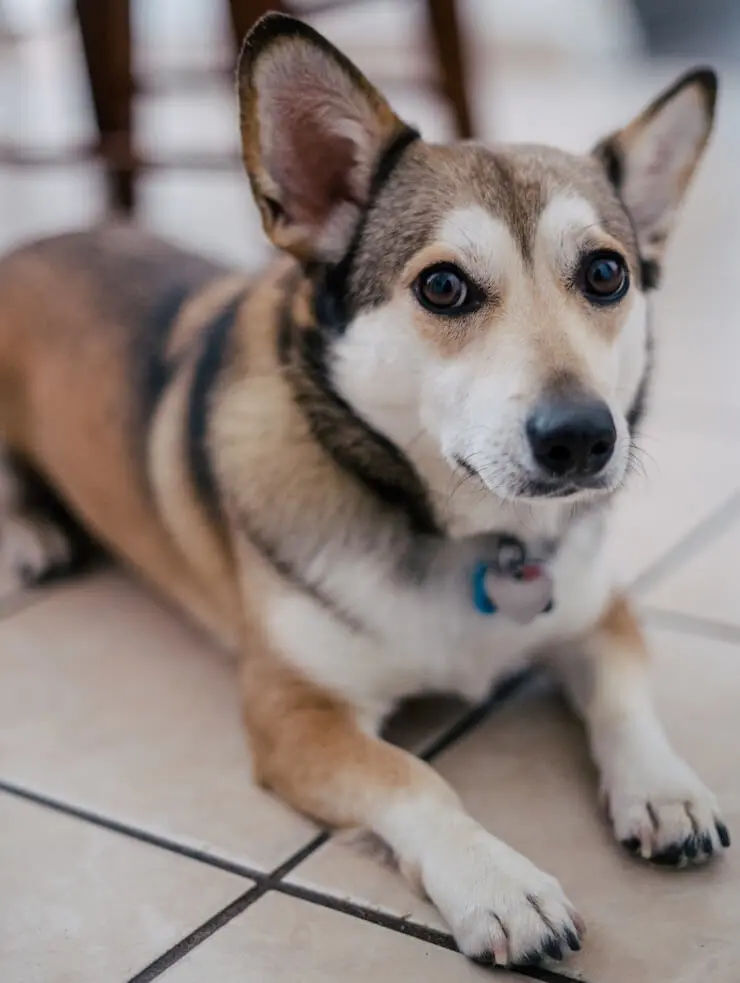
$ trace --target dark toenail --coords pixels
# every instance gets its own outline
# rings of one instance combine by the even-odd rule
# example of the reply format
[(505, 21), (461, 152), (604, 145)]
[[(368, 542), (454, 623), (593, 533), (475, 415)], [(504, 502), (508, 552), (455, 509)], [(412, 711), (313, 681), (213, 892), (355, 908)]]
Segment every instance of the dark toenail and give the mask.
[(724, 823), (720, 821), (716, 821), (716, 829), (722, 846), (726, 848), (730, 847), (731, 841), (730, 833)]
[(714, 852), (714, 847), (710, 833), (704, 833), (702, 836), (700, 841), (702, 850), (705, 854), (710, 855)]
[(639, 840), (636, 836), (622, 841), (622, 845), (629, 851), (633, 853), (639, 852), (641, 845)]
[(493, 954), (490, 952), (485, 952), (478, 955), (472, 956), (470, 957), (471, 961), (477, 964), (489, 966), (493, 964), (494, 960)]
[(682, 858), (683, 853), (683, 849), (682, 845), (672, 845), (665, 850), (652, 856), (651, 859), (652, 863), (662, 866), (676, 866)]
[(526, 966), (536, 966), (542, 963), (542, 954), (533, 950), (522, 956), (520, 960), (517, 961), (517, 965)]
[(543, 947), (544, 952), (553, 960), (561, 961), (563, 957), (560, 943), (557, 938), (551, 937), (546, 940), (546, 941)]
[(698, 854), (698, 846), (696, 837), (692, 835), (684, 842), (684, 852), (689, 859), (695, 859)]
[(580, 951), (581, 947), (581, 943), (575, 932), (571, 929), (567, 928), (564, 934), (569, 947), (574, 951)]

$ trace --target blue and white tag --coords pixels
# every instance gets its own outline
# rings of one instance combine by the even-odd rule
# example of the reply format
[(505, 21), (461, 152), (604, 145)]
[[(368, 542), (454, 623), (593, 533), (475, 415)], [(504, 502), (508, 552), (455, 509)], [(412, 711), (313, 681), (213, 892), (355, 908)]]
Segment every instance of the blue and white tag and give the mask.
[(514, 575), (505, 575), (482, 563), (475, 568), (472, 579), (472, 598), (474, 606), (478, 612), (484, 615), (500, 614), (519, 624), (527, 624), (536, 617), (553, 609), (553, 586), (552, 579), (544, 567), (538, 564), (523, 564)]

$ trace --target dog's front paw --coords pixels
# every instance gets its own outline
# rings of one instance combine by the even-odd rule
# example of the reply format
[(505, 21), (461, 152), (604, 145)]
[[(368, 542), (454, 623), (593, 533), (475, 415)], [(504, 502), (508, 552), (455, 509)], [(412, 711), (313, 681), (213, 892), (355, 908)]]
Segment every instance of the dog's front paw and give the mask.
[(544, 959), (560, 960), (570, 950), (579, 950), (585, 926), (555, 878), (540, 870), (524, 857), (480, 828), (458, 842), (453, 850), (442, 857), (438, 856), (422, 873), (423, 886), (450, 925), (458, 946), (463, 953), (478, 961), (499, 965), (536, 963)]
[(683, 761), (676, 757), (651, 773), (639, 766), (630, 774), (605, 789), (605, 799), (616, 837), (631, 852), (656, 864), (679, 867), (704, 862), (730, 845), (730, 837), (714, 796)]

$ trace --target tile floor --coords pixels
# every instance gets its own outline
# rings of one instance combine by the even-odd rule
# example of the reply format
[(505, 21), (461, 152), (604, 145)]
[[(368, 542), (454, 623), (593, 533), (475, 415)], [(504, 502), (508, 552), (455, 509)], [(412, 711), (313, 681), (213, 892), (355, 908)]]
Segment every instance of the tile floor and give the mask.
[[(242, 983), (330, 983), (341, 980), (484, 980), (488, 974), (457, 956), (440, 917), (379, 862), (342, 838), (328, 840), (311, 824), (249, 784), (249, 759), (240, 730), (232, 664), (120, 572), (110, 572), (6, 602), (0, 609), (0, 974), (3, 983)], [(734, 564), (740, 545), (740, 307), (735, 288), (740, 231), (740, 89), (730, 72), (717, 137), (685, 214), (657, 312), (660, 351), (654, 413), (643, 430), (644, 468), (618, 505), (613, 536), (615, 564), (643, 604), (656, 655), (655, 670), (663, 713), (674, 740), (718, 792), (736, 837), (740, 839), (740, 796), (736, 744), (740, 736), (740, 596)], [(565, 977), (597, 983), (736, 983), (740, 973), (740, 852), (731, 851), (722, 865), (679, 875), (644, 868), (616, 851), (595, 806), (594, 778), (577, 728), (546, 686), (525, 687), (480, 713), (443, 700), (416, 707), (395, 726), (395, 739), (432, 759), (482, 821), (559, 876), (590, 924), (587, 945), (578, 957), (534, 977), (554, 982)], [(673, 71), (671, 66), (534, 71), (512, 67), (481, 78), (479, 108), (483, 132), (509, 138), (540, 137), (579, 147), (629, 115)], [(198, 177), (160, 175), (147, 181), (141, 219), (166, 234), (249, 265), (263, 254), (244, 183), (237, 173)], [(100, 208), (99, 177), (93, 168), (63, 172), (0, 172), (0, 238), (4, 246), (32, 234), (86, 221)], [(32, 138), (56, 133), (60, 110), (48, 63), (27, 48), (0, 67), (0, 91), (36, 106)], [(223, 138), (230, 102), (225, 94), (199, 104), (171, 105), (171, 139), (180, 139), (182, 114), (214, 143)], [(433, 105), (402, 93), (402, 109), (437, 136), (445, 125)], [(72, 73), (64, 99), (77, 135), (89, 125)], [(162, 107), (141, 113), (144, 129), (161, 132)], [(32, 100), (26, 81), (41, 85)]]

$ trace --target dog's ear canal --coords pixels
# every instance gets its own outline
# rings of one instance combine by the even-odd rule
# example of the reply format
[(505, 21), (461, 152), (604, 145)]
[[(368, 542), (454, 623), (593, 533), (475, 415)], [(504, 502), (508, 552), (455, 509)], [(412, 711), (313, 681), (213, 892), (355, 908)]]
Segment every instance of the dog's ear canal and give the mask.
[(368, 200), (377, 163), (385, 150), (409, 130), (359, 70), (324, 38), (304, 23), (283, 15), (269, 14), (257, 23), (245, 40), (238, 66), (238, 88), (244, 162), (267, 234), (275, 245), (290, 252), (303, 261), (337, 262), (347, 249), (360, 212)]
[(684, 75), (661, 95), (631, 123), (596, 146), (594, 153), (601, 161), (630, 215), (636, 231), (641, 256), (647, 264), (659, 264), (675, 216), (691, 177), (701, 157), (712, 128), (717, 90), (717, 76), (711, 69), (701, 68)]

